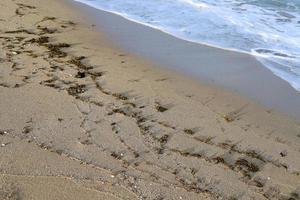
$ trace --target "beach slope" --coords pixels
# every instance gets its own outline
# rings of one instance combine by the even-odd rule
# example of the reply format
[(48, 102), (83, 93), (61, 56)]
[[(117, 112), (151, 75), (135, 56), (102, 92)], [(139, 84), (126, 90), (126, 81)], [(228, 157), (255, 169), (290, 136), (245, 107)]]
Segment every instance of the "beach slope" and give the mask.
[(103, 34), (96, 31), (94, 25), (85, 20), (66, 2), (58, 0), (1, 0), (0, 5), (0, 165), (0, 199), (157, 199), (263, 199), (299, 199), (300, 181), (300, 126), (298, 121), (278, 112), (266, 109), (248, 100), (217, 88), (191, 80), (174, 72), (162, 69), (144, 60), (112, 47)]

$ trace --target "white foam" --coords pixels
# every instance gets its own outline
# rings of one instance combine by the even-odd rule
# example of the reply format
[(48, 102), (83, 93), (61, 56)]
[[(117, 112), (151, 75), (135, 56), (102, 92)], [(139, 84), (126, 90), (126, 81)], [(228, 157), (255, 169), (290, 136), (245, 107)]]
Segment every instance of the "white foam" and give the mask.
[(184, 2), (193, 6), (197, 8), (207, 8), (210, 7), (206, 4), (201, 2), (196, 2), (192, 0), (178, 0)]

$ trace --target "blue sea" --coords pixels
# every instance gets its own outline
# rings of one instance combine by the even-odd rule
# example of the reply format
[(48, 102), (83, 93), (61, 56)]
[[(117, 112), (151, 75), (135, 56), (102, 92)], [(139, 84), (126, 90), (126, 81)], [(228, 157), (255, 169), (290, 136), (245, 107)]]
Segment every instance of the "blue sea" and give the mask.
[(190, 41), (230, 50), (247, 53), (253, 55), (275, 74), (287, 82), (298, 91), (300, 91), (300, 0), (75, 0), (96, 8), (118, 14), (128, 19), (163, 31), (179, 38)]

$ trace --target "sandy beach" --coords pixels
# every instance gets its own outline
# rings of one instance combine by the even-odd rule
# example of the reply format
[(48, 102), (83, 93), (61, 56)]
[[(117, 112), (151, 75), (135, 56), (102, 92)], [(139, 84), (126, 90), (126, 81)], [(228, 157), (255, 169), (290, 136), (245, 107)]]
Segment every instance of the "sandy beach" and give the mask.
[(149, 27), (136, 22), (128, 20), (121, 16), (108, 12), (89, 7), (81, 3), (76, 2), (69, 5), (81, 14), (83, 18), (95, 25), (95, 29), (103, 33), (107, 40), (116, 47), (148, 60), (152, 63), (158, 64), (163, 68), (169, 68), (177, 71), (190, 77), (215, 86), (224, 88), (239, 95), (244, 96), (270, 109), (280, 110), (300, 119), (300, 94), (286, 82), (271, 72), (267, 67), (262, 65), (254, 56), (248, 54), (235, 51), (230, 51), (184, 40), (175, 37), (160, 30)]
[[(100, 25), (92, 22), (69, 1), (53, 0), (1, 0), (0, 5), (0, 171), (0, 199), (10, 200), (87, 199), (145, 199), (149, 200), (188, 199), (265, 200), (269, 199), (292, 200), (300, 200), (300, 120), (289, 116), (298, 114), (267, 108), (250, 99), (204, 81), (194, 79), (116, 47), (101, 30)], [(280, 81), (273, 80), (278, 85), (282, 85)], [(293, 91), (290, 96), (296, 95)]]

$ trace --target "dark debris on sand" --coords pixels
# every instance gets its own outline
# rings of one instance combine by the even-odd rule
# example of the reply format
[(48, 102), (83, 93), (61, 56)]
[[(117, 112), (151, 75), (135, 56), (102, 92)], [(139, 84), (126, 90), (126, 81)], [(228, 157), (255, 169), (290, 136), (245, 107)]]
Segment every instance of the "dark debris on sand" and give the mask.
[(67, 90), (69, 94), (70, 95), (74, 96), (78, 96), (78, 94), (84, 93), (86, 90), (86, 86), (84, 85), (75, 85), (77, 86), (72, 86), (69, 88)]

